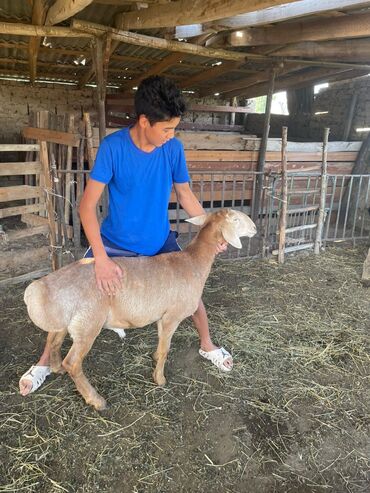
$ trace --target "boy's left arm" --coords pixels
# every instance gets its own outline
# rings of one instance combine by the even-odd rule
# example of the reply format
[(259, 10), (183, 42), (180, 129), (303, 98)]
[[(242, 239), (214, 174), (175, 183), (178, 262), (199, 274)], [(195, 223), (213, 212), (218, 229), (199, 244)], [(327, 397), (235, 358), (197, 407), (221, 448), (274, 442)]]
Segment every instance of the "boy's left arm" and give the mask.
[[(188, 182), (184, 183), (174, 183), (174, 186), (178, 201), (181, 206), (186, 212), (190, 217), (198, 216), (206, 213), (199, 201), (191, 190)], [(221, 253), (227, 249), (227, 242), (223, 242), (218, 244), (217, 249), (217, 253)]]
[(184, 183), (174, 183), (174, 186), (178, 201), (181, 206), (186, 212), (190, 216), (188, 217), (193, 217), (205, 214), (205, 212), (199, 201), (191, 190), (188, 182)]

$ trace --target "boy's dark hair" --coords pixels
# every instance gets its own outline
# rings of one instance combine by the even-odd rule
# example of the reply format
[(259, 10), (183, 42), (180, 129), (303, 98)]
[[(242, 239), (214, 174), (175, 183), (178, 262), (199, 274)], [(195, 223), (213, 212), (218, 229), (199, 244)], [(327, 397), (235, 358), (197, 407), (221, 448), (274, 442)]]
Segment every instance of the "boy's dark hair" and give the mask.
[(161, 121), (167, 121), (175, 117), (179, 117), (186, 111), (186, 107), (184, 99), (180, 91), (176, 86), (173, 81), (165, 77), (159, 76), (152, 76), (145, 79), (141, 82), (135, 95), (135, 108), (137, 119), (141, 115), (145, 115), (148, 119), (151, 125)]

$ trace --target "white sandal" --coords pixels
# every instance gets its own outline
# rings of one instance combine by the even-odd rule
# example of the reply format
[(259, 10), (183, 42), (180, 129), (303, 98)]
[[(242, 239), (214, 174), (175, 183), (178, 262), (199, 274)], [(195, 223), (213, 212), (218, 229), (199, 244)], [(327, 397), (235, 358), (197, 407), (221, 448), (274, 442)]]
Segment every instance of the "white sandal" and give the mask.
[(51, 371), (49, 366), (42, 366), (32, 365), (30, 369), (21, 376), (20, 380), (26, 380), (31, 381), (32, 385), (31, 389), (27, 395), (37, 390), (44, 382), (47, 376), (51, 375)]
[(124, 329), (118, 328), (109, 328), (109, 330), (111, 330), (117, 334), (120, 338), (122, 341), (126, 336), (126, 334)]
[(227, 367), (224, 363), (227, 359), (232, 358), (230, 353), (222, 347), (221, 347), (214, 350), (208, 352), (201, 349), (199, 349), (199, 354), (206, 359), (211, 361), (214, 365), (222, 371), (227, 372), (231, 371), (233, 367)]

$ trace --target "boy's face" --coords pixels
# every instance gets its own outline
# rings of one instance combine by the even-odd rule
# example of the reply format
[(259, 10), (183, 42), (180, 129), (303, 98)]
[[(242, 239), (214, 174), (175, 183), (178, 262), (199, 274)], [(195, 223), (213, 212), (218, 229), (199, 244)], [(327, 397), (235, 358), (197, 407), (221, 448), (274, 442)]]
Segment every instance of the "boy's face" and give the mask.
[(155, 123), (151, 125), (148, 119), (143, 115), (141, 115), (139, 120), (141, 128), (144, 130), (145, 136), (149, 144), (159, 147), (161, 146), (174, 137), (175, 130), (180, 122), (180, 117), (176, 117), (171, 119), (167, 121), (163, 121)]

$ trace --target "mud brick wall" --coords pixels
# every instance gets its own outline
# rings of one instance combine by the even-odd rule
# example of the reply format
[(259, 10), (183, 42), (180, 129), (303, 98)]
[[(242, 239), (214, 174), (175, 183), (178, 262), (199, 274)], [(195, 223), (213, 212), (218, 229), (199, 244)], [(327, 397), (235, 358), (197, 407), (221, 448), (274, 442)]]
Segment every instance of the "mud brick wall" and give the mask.
[(1, 124), (0, 143), (15, 143), (20, 142), (21, 131), (23, 127), (29, 125), (29, 117), (30, 113), (42, 110), (47, 110), (54, 113), (63, 114), (67, 112), (71, 112), (79, 116), (85, 111), (94, 112), (93, 106), (94, 96), (94, 92), (93, 88), (87, 88), (79, 91), (75, 87), (55, 84), (37, 84), (34, 86), (17, 82), (8, 82), (2, 81), (0, 84), (0, 110)]

